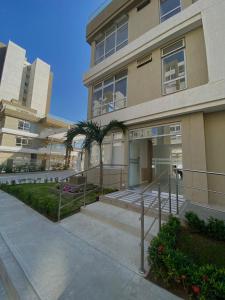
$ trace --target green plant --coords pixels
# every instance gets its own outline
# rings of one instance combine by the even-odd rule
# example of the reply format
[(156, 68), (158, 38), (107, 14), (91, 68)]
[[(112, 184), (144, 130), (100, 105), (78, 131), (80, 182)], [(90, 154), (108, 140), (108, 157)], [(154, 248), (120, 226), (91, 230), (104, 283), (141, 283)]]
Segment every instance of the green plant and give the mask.
[[(169, 285), (174, 284), (181, 285), (190, 295), (192, 299), (211, 300), (218, 300), (225, 299), (225, 269), (217, 267), (213, 265), (204, 265), (200, 266), (195, 264), (192, 259), (176, 248), (177, 240), (177, 236), (181, 228), (179, 220), (171, 216), (168, 223), (163, 226), (157, 237), (152, 240), (149, 249), (149, 254), (148, 259), (151, 270), (155, 277), (159, 278)], [(191, 215), (189, 215), (196, 225), (196, 221), (199, 227), (199, 221)]]
[(208, 220), (208, 222), (204, 222), (206, 221), (200, 219), (195, 213), (191, 212), (187, 212), (185, 215), (187, 222), (188, 226), (193, 230), (204, 234), (210, 237), (221, 241), (225, 241), (225, 222), (211, 217)]
[(103, 185), (103, 153), (102, 144), (104, 139), (109, 132), (114, 129), (121, 129), (124, 133), (126, 127), (123, 122), (118, 121), (116, 120), (112, 120), (106, 125), (102, 127), (97, 123), (90, 121), (84, 122), (80, 122), (74, 127), (68, 130), (67, 134), (67, 138), (65, 142), (65, 144), (68, 150), (68, 153), (71, 148), (72, 142), (75, 137), (79, 135), (84, 135), (85, 137), (82, 148), (85, 150), (89, 151), (91, 147), (91, 146), (94, 142), (98, 145), (99, 149), (100, 174), (99, 179), (99, 185), (101, 189)]

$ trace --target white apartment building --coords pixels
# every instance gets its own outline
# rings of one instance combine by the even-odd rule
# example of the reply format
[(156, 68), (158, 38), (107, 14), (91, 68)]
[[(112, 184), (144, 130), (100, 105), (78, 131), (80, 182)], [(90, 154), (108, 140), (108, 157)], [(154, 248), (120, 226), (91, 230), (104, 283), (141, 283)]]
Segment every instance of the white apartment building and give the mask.
[[(86, 38), (91, 47), (91, 63), (90, 68), (84, 75), (84, 83), (89, 91), (88, 119), (99, 123), (103, 125), (114, 119), (124, 122), (127, 127), (127, 132), (125, 136), (120, 133), (114, 132), (105, 141), (103, 147), (105, 164), (123, 164), (128, 166), (127, 179), (127, 186), (131, 187), (151, 182), (166, 170), (170, 170), (171, 178), (175, 176), (174, 168), (219, 172), (225, 172), (225, 141), (224, 137), (225, 123), (225, 61), (224, 57), (225, 41), (225, 0), (111, 0), (94, 15), (87, 25)], [(203, 191), (186, 188), (184, 192), (186, 198), (195, 201), (208, 204), (225, 205), (224, 197), (216, 195), (208, 190), (225, 192), (224, 188), (225, 184), (224, 178), (203, 173), (184, 173), (182, 184), (187, 187), (199, 186)], [(98, 148), (93, 145), (89, 161), (90, 165), (98, 164), (99, 159)]]
[[(36, 170), (55, 169), (64, 168), (66, 150), (63, 144), (67, 130), (72, 124), (72, 123), (49, 114), (52, 88), (52, 80), (53, 76), (50, 65), (38, 58), (33, 63), (29, 63), (26, 58), (26, 50), (10, 41), (8, 45), (0, 44), (0, 172)], [(71, 167), (76, 167), (80, 158), (80, 149), (73, 149), (71, 161)]]

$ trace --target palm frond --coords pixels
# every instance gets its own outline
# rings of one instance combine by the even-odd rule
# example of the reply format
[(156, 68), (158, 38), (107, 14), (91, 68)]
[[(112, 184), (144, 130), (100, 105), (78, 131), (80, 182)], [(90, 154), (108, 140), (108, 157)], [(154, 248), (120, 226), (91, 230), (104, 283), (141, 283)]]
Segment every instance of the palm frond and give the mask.
[(103, 138), (104, 140), (104, 138), (111, 130), (116, 129), (121, 129), (125, 134), (126, 127), (124, 123), (120, 121), (114, 120), (113, 120), (108, 123), (110, 124), (108, 124), (102, 128), (102, 132)]

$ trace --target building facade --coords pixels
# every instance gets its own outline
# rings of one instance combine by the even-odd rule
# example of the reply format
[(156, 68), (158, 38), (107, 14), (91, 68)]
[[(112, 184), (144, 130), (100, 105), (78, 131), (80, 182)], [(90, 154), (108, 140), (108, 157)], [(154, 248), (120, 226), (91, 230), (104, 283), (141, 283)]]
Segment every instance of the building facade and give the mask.
[[(225, 62), (223, 55), (225, 44), (225, 20), (223, 16), (225, 9), (225, 2), (221, 0), (145, 0), (141, 1), (129, 0), (113, 0), (89, 21), (87, 28), (87, 40), (91, 47), (92, 51), (90, 68), (84, 76), (84, 83), (89, 89), (88, 119), (104, 124), (114, 119), (125, 122), (128, 131), (124, 137), (121, 133), (114, 132), (105, 142), (103, 147), (105, 163), (128, 165), (127, 180), (127, 186), (131, 187), (153, 181), (167, 169), (174, 178), (175, 168), (206, 171), (225, 172), (225, 161), (224, 157), (225, 143), (223, 132), (225, 125)], [(219, 190), (223, 193), (225, 178), (191, 172), (182, 172), (182, 178), (183, 192), (188, 199), (202, 203), (216, 205), (225, 205), (224, 197), (207, 191)], [(93, 144), (89, 164), (96, 164), (98, 160), (97, 148)], [(202, 188), (191, 189), (193, 186)]]
[[(30, 64), (26, 58), (26, 51), (22, 48), (10, 41), (7, 46), (1, 44), (0, 47), (0, 172), (19, 172), (40, 170), (59, 169), (64, 167), (66, 150), (64, 145), (65, 133), (71, 125), (71, 123), (49, 115), (51, 96), (53, 75), (51, 71), (50, 65), (37, 58), (34, 63)], [(75, 167), (80, 156), (80, 150), (73, 149), (71, 161), (71, 167)]]

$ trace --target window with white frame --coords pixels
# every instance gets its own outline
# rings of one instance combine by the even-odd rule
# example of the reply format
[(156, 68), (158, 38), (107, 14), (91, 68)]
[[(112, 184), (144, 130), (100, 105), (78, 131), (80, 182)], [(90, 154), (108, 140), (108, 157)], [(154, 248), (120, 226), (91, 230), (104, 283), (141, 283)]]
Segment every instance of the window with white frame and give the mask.
[(185, 51), (185, 46), (184, 39), (182, 39), (162, 49), (162, 80), (163, 88), (162, 86), (163, 94), (168, 94), (176, 92), (181, 90), (186, 89), (187, 85), (186, 78), (186, 74)]
[(171, 17), (175, 15), (181, 11), (181, 0), (160, 0), (160, 21), (163, 22)]
[(95, 86), (93, 90), (93, 97), (92, 101), (93, 109), (92, 107), (93, 117), (94, 117), (117, 110), (124, 108), (127, 106), (127, 71), (125, 71), (104, 81)]
[[(104, 164), (112, 167), (125, 164), (124, 163), (124, 143), (123, 136), (122, 132), (116, 132), (106, 137), (103, 142), (102, 149), (103, 162)], [(98, 145), (94, 143), (91, 147), (90, 156), (90, 162), (91, 166), (95, 166), (99, 164), (99, 147)]]
[(18, 123), (18, 128), (19, 130), (30, 131), (30, 123), (27, 121), (23, 120), (19, 120)]
[(20, 146), (21, 147), (30, 145), (31, 140), (27, 138), (21, 137), (16, 137), (16, 146)]
[(108, 57), (128, 44), (128, 18), (125, 16), (119, 21), (115, 23), (112, 27), (108, 29), (100, 39), (96, 41), (95, 52), (95, 64), (97, 64), (104, 60), (104, 59)]

